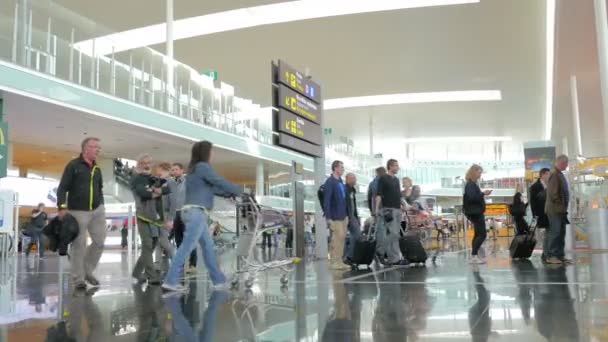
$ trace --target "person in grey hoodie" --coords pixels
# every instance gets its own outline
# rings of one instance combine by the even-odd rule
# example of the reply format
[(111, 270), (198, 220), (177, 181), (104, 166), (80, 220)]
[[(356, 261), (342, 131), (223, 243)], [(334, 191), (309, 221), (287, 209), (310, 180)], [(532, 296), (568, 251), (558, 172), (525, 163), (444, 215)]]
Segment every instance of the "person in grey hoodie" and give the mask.
[[(169, 201), (168, 205), (169, 211), (168, 215), (173, 232), (176, 244), (179, 249), (184, 239), (185, 225), (182, 219), (182, 207), (184, 206), (186, 194), (186, 180), (184, 166), (180, 163), (173, 163), (171, 170), (171, 177), (168, 182), (170, 193), (168, 196)], [(194, 272), (197, 264), (197, 255), (196, 250), (193, 250), (189, 258), (189, 266), (186, 270), (189, 272)]]
[(169, 189), (166, 187), (155, 186), (153, 177), (151, 173), (152, 169), (152, 157), (148, 154), (142, 154), (138, 159), (135, 174), (131, 181), (131, 187), (135, 199), (137, 223), (138, 232), (141, 240), (142, 248), (141, 253), (133, 269), (132, 276), (137, 283), (143, 283), (147, 281), (150, 285), (160, 285), (161, 281), (160, 274), (154, 266), (153, 257), (153, 253), (158, 242), (163, 224), (161, 217), (157, 209), (156, 199), (160, 198), (164, 194), (168, 193)]

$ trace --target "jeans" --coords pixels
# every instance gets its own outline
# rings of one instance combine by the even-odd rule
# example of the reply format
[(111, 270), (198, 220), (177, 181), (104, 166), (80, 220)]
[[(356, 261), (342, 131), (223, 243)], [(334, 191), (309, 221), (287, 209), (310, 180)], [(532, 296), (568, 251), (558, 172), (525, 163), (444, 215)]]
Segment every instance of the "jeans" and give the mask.
[[(178, 248), (180, 247), (184, 238), (185, 229), (185, 225), (182, 219), (181, 210), (176, 212), (175, 218), (173, 222), (173, 230), (176, 244)], [(189, 261), (189, 267), (196, 267), (197, 263), (197, 252), (195, 248), (191, 253)]]
[(361, 235), (360, 228), (360, 222), (358, 218), (350, 218), (347, 226), (349, 234), (349, 242), (344, 252), (345, 257), (352, 260), (354, 256), (354, 247), (356, 243), (359, 239)]
[(31, 250), (32, 246), (37, 245), (39, 255), (40, 259), (44, 257), (44, 249), (45, 251), (44, 241), (42, 237), (42, 233), (40, 232), (36, 232), (34, 233), (30, 233), (30, 242), (27, 247), (26, 250), (26, 255), (29, 255)]
[(474, 228), (474, 236), (472, 242), (472, 256), (477, 256), (478, 252), (486, 238), (487, 234), (484, 214), (479, 216), (471, 216), (466, 218), (473, 224)]
[(172, 285), (176, 285), (181, 274), (186, 260), (195, 248), (197, 241), (200, 245), (202, 250), (204, 262), (208, 270), (211, 279), (214, 285), (221, 284), (226, 282), (226, 277), (219, 268), (214, 247), (214, 243), (207, 226), (208, 216), (202, 208), (187, 208), (182, 210), (182, 217), (185, 223), (186, 227), (183, 241), (176, 253), (165, 279), (165, 283)]
[(548, 215), (550, 226), (548, 230), (547, 230), (545, 239), (546, 243), (547, 250), (545, 253), (545, 257), (548, 258), (552, 257), (563, 258), (565, 257), (565, 247), (566, 225), (566, 220), (565, 213), (561, 215)]
[(384, 215), (376, 218), (378, 221), (376, 238), (377, 240), (378, 251), (377, 253), (382, 256), (386, 253), (388, 263), (398, 263), (401, 259), (401, 253), (399, 245), (401, 226), (401, 209), (392, 208), (383, 210), (390, 210), (390, 214), (392, 217), (392, 222), (386, 222)]

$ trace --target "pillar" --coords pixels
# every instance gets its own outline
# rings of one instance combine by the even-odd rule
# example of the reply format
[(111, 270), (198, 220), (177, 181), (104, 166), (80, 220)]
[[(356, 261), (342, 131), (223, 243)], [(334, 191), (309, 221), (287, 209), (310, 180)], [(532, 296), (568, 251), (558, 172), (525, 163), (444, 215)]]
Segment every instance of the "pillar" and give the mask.
[(257, 161), (256, 170), (256, 178), (255, 193), (256, 197), (264, 196), (264, 187), (265, 183), (264, 168), (264, 163), (261, 159)]
[(369, 117), (369, 153), (372, 158), (374, 155), (374, 140), (373, 135), (374, 137), (373, 117), (373, 114), (370, 110)]
[(174, 5), (173, 0), (166, 0), (166, 46), (167, 66), (166, 70), (167, 74), (166, 77), (167, 85), (166, 83), (167, 91), (167, 108), (169, 112), (173, 114), (176, 103), (173, 99), (174, 89), (175, 88), (174, 81), (174, 39), (173, 34), (174, 14), (173, 16)]
[[(604, 130), (604, 136), (608, 135), (608, 18), (606, 0), (594, 0), (595, 20), (596, 33), (597, 37), (598, 57), (600, 73), (601, 91), (603, 108)], [(608, 139), (605, 139), (604, 153), (608, 153)]]
[(580, 117), (578, 96), (577, 83), (577, 79), (575, 75), (572, 75), (570, 79), (570, 91), (571, 99), (572, 113), (574, 136), (574, 147), (576, 155), (583, 156), (580, 122)]

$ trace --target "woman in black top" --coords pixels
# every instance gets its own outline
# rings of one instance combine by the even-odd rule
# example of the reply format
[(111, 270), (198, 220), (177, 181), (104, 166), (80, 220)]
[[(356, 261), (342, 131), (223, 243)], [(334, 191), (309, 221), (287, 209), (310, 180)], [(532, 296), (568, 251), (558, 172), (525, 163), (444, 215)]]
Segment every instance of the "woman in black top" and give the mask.
[(490, 194), (492, 190), (486, 190), (482, 192), (478, 184), (478, 182), (483, 172), (482, 166), (475, 164), (470, 167), (465, 176), (466, 182), (463, 199), (463, 211), (467, 218), (474, 225), (474, 235), (472, 243), (472, 254), (471, 263), (476, 264), (482, 264), (486, 262), (478, 257), (478, 252), (486, 237), (485, 210), (485, 196)]

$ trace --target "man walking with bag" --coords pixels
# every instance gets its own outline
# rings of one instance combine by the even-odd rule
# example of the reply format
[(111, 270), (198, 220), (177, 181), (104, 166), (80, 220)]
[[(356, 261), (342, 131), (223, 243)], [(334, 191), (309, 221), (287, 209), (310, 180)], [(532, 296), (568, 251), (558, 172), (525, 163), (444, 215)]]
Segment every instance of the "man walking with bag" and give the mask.
[[(64, 171), (57, 191), (58, 215), (61, 219), (68, 211), (75, 218), (79, 226), (79, 236), (72, 242), (71, 255), (72, 266), (71, 271), (76, 289), (83, 290), (87, 288), (87, 282), (94, 287), (98, 287), (101, 283), (92, 275), (103, 253), (106, 236), (106, 222), (103, 193), (103, 182), (101, 170), (97, 165), (96, 161), (101, 149), (99, 138), (89, 137), (84, 140), (81, 145), (82, 152), (79, 157), (69, 162)], [(92, 241), (90, 245), (86, 247), (87, 231)]]

